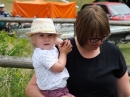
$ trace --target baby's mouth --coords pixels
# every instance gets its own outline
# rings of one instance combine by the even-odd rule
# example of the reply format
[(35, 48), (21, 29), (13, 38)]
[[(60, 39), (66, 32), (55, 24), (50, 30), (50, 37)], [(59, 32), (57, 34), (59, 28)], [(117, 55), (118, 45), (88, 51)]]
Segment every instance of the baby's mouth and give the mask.
[(51, 45), (49, 43), (45, 43), (47, 44), (43, 44), (46, 45)]

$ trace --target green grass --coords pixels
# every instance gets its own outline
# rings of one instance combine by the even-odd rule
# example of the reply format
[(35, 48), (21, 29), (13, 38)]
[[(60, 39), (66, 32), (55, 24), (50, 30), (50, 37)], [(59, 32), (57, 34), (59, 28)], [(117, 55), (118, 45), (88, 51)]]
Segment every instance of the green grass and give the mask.
[(118, 44), (118, 45), (125, 58), (126, 62), (127, 65), (130, 66), (130, 42), (126, 43), (128, 44), (120, 44), (122, 43)]

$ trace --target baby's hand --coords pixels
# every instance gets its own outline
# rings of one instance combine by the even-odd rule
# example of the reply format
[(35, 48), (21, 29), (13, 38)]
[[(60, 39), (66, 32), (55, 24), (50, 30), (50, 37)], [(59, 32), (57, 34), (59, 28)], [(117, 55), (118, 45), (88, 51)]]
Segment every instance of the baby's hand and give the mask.
[(58, 46), (60, 53), (64, 53), (69, 54), (67, 53), (71, 52), (72, 48), (72, 44), (71, 44), (70, 40), (65, 40), (59, 45)]

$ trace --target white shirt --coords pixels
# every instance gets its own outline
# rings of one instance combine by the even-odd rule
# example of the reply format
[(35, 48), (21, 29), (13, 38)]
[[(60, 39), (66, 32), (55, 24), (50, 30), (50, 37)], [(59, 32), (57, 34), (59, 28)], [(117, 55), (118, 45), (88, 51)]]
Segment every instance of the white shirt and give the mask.
[(49, 69), (57, 62), (59, 53), (56, 47), (54, 45), (53, 48), (50, 50), (43, 50), (39, 48), (35, 48), (34, 51), (32, 58), (33, 62), (33, 64), (36, 74), (37, 80), (36, 80), (38, 87), (42, 90), (52, 90), (65, 87), (67, 83), (66, 79), (67, 80), (69, 76), (69, 74), (66, 68), (63, 68), (65, 69), (61, 72), (59, 73), (53, 72)]

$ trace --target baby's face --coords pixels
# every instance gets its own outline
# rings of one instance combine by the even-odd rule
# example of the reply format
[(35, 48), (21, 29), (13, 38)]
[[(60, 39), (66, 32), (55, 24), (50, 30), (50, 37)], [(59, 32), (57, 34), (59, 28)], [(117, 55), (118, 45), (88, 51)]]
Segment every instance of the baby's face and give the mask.
[(40, 48), (44, 50), (50, 50), (53, 46), (55, 44), (56, 36), (55, 34), (43, 33), (39, 33), (35, 34), (35, 35), (33, 39), (33, 42), (37, 48)]

